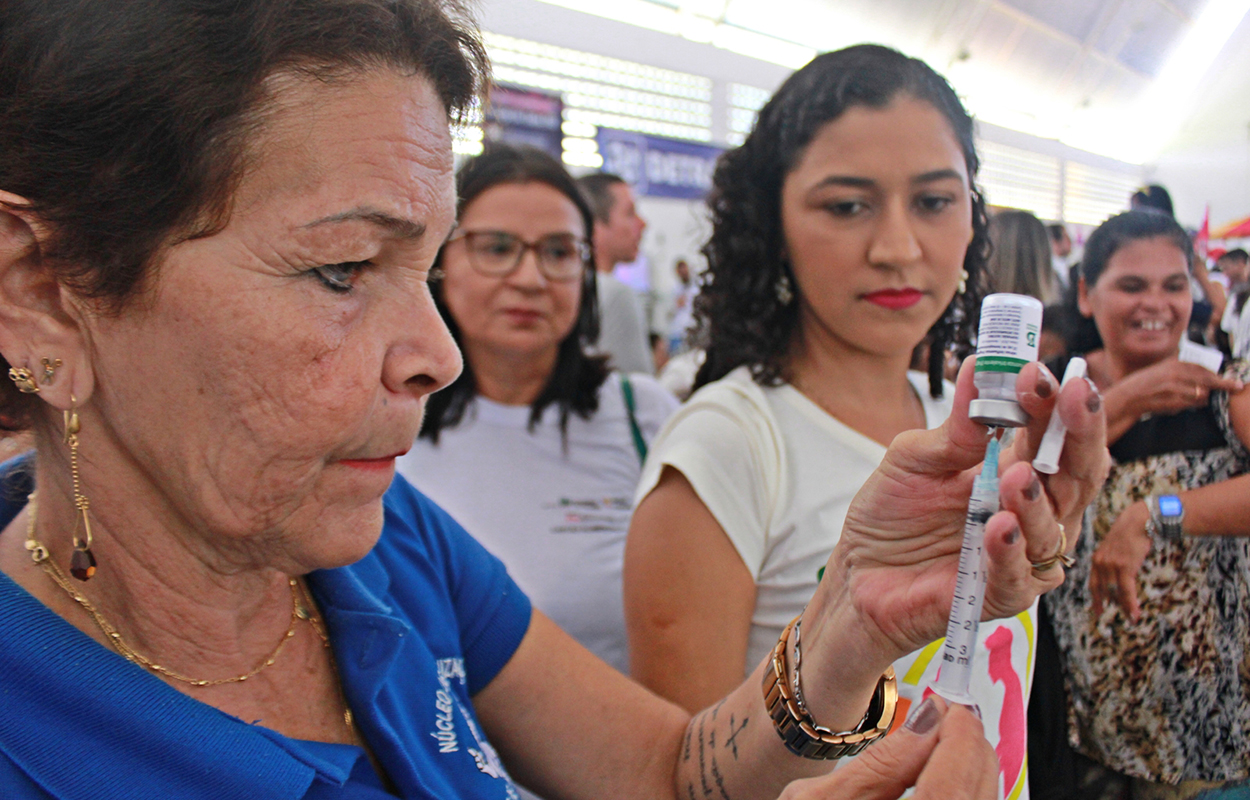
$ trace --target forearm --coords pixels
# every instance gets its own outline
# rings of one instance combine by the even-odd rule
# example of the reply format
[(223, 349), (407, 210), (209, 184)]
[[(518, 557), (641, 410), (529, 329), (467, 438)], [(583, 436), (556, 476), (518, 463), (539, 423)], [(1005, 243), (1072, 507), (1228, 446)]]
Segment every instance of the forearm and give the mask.
[(1186, 510), (1182, 526), (1185, 537), (1244, 536), (1250, 536), (1250, 473), (1178, 494)]
[[(786, 748), (765, 708), (762, 687), (764, 671), (772, 667), (763, 662), (741, 686), (717, 704), (693, 717), (687, 730), (676, 771), (676, 791), (679, 798), (719, 798), (723, 800), (747, 800), (757, 798), (772, 800), (793, 780), (825, 774), (832, 770), (837, 761), (806, 759), (793, 754)], [(827, 722), (813, 710), (813, 716), (823, 725), (841, 730), (854, 727), (867, 709), (876, 681), (874, 677), (869, 683), (837, 693), (838, 699), (826, 704), (843, 706), (848, 712), (842, 723)]]
[[(718, 704), (696, 715), (689, 726), (678, 766), (677, 787), (678, 797), (774, 798), (793, 780), (829, 773), (836, 762), (801, 758), (787, 750), (764, 704), (763, 679), (773, 668), (771, 658), (766, 658), (743, 684)], [(891, 646), (869, 641), (852, 607), (850, 596), (830, 581), (820, 587), (803, 617), (801, 660), (795, 657), (793, 633), (787, 653), (787, 686), (794, 680), (794, 664), (800, 664), (805, 701), (812, 718), (822, 726), (836, 731), (856, 728), (868, 708), (880, 678), (894, 656)]]

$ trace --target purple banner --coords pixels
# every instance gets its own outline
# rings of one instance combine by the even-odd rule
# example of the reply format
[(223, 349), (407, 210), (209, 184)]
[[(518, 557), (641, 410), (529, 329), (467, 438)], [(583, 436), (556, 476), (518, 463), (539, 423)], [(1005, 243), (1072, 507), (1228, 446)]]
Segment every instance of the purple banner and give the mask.
[(603, 170), (619, 175), (632, 185), (637, 194), (646, 196), (701, 200), (709, 191), (716, 160), (723, 151), (720, 147), (704, 144), (606, 128), (599, 128), (597, 138), (599, 150), (604, 160)]

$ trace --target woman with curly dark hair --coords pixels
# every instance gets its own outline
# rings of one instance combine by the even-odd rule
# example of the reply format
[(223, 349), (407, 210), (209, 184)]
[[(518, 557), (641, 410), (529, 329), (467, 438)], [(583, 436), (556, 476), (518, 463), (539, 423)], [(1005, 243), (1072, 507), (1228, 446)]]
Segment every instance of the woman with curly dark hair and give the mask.
[[(974, 181), (978, 166), (971, 119), (946, 81), (924, 63), (884, 47), (863, 45), (820, 56), (787, 80), (763, 109), (746, 143), (721, 157), (709, 202), (715, 230), (704, 250), (709, 265), (696, 306), (697, 335), (708, 352), (692, 398), (658, 436), (643, 476), (626, 552), (625, 590), (633, 675), (653, 690), (689, 708), (702, 707), (743, 678), (812, 595), (852, 499), (900, 432), (938, 426), (949, 415), (952, 390), (942, 377), (948, 355), (965, 355), (981, 299), (988, 245), (985, 203)], [(1027, 618), (984, 627), (975, 683), (991, 742), (998, 743), (1008, 791), (1023, 780), (1024, 719), (1031, 627)], [(895, 664), (904, 701), (916, 700), (939, 665), (925, 650)], [(928, 374), (907, 371), (913, 348), (928, 341)], [(1058, 386), (1043, 369), (1032, 388), (1045, 397)]]

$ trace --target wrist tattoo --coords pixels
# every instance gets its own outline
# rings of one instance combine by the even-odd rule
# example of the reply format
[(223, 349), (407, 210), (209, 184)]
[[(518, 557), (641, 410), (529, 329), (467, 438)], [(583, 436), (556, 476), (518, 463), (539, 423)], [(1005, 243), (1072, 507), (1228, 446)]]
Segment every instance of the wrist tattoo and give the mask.
[(738, 760), (738, 748), (736, 740), (738, 735), (745, 729), (750, 717), (744, 717), (740, 726), (735, 727), (735, 717), (731, 712), (730, 725), (730, 735), (727, 739), (725, 745), (726, 749), (732, 747), (732, 751), (734, 760)]
[[(717, 755), (717, 733), (716, 722), (720, 705), (700, 714), (688, 727), (682, 762), (689, 762), (694, 743), (696, 723), (697, 727), (697, 751), (699, 776), (698, 783), (690, 779), (686, 785), (686, 793), (691, 800), (733, 800), (726, 784), (730, 779), (723, 773)], [(737, 721), (735, 712), (730, 714), (728, 732), (722, 731), (723, 749), (730, 749), (736, 762), (738, 758), (738, 744), (735, 737), (746, 727), (748, 719), (744, 717), (740, 725)]]

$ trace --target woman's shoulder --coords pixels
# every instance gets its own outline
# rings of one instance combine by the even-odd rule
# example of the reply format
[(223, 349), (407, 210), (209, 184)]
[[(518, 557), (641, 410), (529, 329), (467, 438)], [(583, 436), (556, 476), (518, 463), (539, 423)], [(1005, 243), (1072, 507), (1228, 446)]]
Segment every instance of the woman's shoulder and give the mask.
[[(670, 417), (653, 444), (653, 449), (665, 458), (679, 451), (705, 459), (720, 460), (728, 458), (740, 458), (751, 452), (771, 463), (778, 460), (782, 437), (780, 427), (765, 390), (755, 383), (746, 367), (740, 367), (722, 378), (700, 388)], [(656, 459), (648, 459), (649, 465)]]
[(735, 406), (745, 403), (767, 406), (767, 397), (771, 387), (760, 386), (754, 379), (748, 366), (743, 365), (736, 368), (717, 380), (709, 382), (693, 393), (687, 402), (688, 406), (698, 404), (724, 404)]
[(605, 392), (623, 393), (623, 384), (627, 381), (636, 401), (640, 404), (645, 404), (668, 407), (671, 411), (681, 404), (674, 395), (656, 377), (642, 373), (624, 373), (614, 370), (604, 382), (600, 389), (600, 398), (604, 396)]

